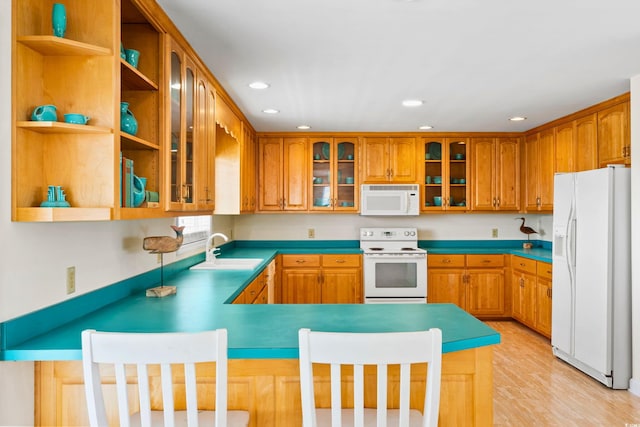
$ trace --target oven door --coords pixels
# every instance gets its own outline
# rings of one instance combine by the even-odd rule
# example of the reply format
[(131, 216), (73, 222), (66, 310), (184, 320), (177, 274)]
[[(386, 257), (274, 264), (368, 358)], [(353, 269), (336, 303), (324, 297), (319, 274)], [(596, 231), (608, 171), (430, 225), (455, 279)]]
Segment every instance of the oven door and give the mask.
[(415, 254), (398, 256), (372, 255), (365, 254), (363, 277), (365, 298), (427, 298), (427, 271), (426, 254)]

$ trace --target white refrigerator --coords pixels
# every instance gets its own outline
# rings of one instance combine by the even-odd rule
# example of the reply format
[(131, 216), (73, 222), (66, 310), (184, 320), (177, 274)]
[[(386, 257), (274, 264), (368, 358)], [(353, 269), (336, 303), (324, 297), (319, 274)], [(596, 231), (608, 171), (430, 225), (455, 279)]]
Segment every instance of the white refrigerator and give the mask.
[(614, 165), (605, 168), (575, 173), (556, 174), (554, 183), (552, 308), (552, 346), (554, 355), (586, 373), (607, 386), (616, 389), (628, 389), (631, 375), (631, 276), (630, 253), (630, 169)]

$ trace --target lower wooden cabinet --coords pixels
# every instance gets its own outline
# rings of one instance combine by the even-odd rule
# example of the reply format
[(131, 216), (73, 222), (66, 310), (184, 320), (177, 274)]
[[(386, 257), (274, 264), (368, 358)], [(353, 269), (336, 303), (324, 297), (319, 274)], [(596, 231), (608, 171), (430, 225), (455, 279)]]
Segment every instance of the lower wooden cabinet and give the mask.
[(512, 269), (511, 277), (512, 283), (512, 317), (527, 326), (550, 338), (551, 334), (551, 312), (552, 290), (551, 285), (552, 269), (551, 264), (521, 257), (512, 255), (511, 263)]
[(285, 304), (329, 304), (362, 303), (362, 280), (361, 255), (357, 254), (319, 255), (296, 255), (284, 254), (282, 258), (281, 287), (281, 302)]
[(505, 288), (504, 255), (489, 254), (485, 255), (475, 254), (435, 255), (428, 255), (428, 303), (453, 303), (472, 314), (481, 317), (493, 318), (510, 316), (505, 304)]
[(235, 304), (267, 304), (269, 301), (269, 287), (267, 283), (268, 279), (268, 267), (246, 287), (238, 297), (232, 302)]
[[(299, 365), (297, 359), (230, 359), (228, 371), (228, 410), (247, 410), (250, 414), (249, 427), (300, 426), (302, 421), (300, 398)], [(471, 349), (443, 354), (439, 424), (443, 426), (493, 426), (493, 345)], [(87, 426), (88, 422), (81, 361), (61, 361), (35, 362), (35, 426)], [(204, 363), (196, 366), (200, 383), (198, 387), (198, 401), (200, 409), (213, 409), (214, 400), (210, 391), (215, 380), (215, 363)], [(111, 425), (117, 425), (117, 405), (112, 371), (104, 371), (103, 377), (108, 419)], [(425, 365), (412, 366), (411, 408), (422, 410)], [(327, 385), (330, 374), (329, 366), (318, 366), (315, 373), (316, 402), (325, 407), (331, 399)], [(182, 370), (174, 369), (174, 401), (177, 409), (182, 409), (186, 406), (183, 391), (184, 374)], [(162, 404), (158, 369), (150, 369), (151, 399), (151, 408), (159, 408)], [(365, 370), (366, 396), (375, 394), (367, 391), (375, 389), (375, 371)], [(127, 375), (133, 397), (137, 395), (136, 389), (137, 378), (134, 372), (128, 370)], [(395, 384), (399, 379), (399, 369), (391, 366), (389, 374)], [(132, 409), (139, 407), (136, 397), (129, 403)], [(353, 386), (349, 379), (345, 378), (343, 387)]]

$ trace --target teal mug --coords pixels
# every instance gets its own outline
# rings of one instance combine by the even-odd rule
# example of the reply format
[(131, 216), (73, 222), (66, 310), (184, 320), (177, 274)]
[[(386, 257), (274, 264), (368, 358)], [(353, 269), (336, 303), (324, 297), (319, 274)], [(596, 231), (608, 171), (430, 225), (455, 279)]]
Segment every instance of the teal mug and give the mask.
[(72, 113), (67, 113), (69, 114), (64, 114), (64, 121), (67, 123), (72, 124), (76, 124), (85, 125), (90, 119), (90, 117), (82, 114)]
[(57, 111), (55, 105), (43, 105), (35, 108), (30, 118), (34, 121), (57, 121)]

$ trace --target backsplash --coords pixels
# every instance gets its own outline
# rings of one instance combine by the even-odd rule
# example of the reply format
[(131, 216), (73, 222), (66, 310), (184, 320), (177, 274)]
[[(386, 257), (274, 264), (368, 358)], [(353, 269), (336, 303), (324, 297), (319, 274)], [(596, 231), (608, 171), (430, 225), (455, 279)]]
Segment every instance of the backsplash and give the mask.
[[(494, 240), (526, 240), (527, 236), (519, 231), (520, 221), (516, 219), (525, 216), (527, 225), (541, 233), (530, 236), (532, 240), (551, 240), (552, 215), (523, 215), (513, 213), (509, 214), (462, 214), (422, 215), (415, 217), (365, 217), (358, 215), (342, 214), (259, 214), (233, 217), (233, 239), (238, 240), (307, 240), (311, 228), (317, 240), (359, 240), (359, 227), (386, 227), (393, 226), (418, 228), (418, 240), (492, 240), (493, 229), (498, 229), (498, 237)], [(214, 217), (214, 229), (217, 222), (219, 217)]]

